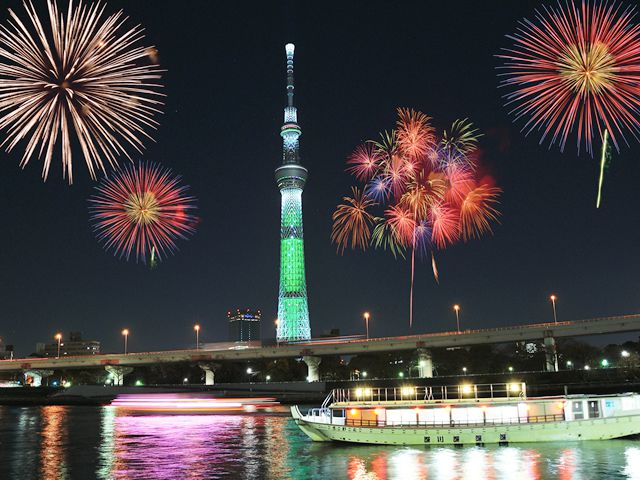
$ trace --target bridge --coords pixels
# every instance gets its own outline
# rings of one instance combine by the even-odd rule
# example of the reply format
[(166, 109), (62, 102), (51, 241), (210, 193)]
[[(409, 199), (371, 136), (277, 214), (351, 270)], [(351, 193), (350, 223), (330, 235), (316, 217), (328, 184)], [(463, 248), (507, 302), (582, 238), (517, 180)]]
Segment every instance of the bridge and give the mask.
[(115, 384), (122, 384), (123, 377), (135, 366), (183, 362), (197, 363), (205, 372), (206, 384), (214, 384), (215, 362), (301, 357), (308, 367), (308, 381), (319, 381), (319, 366), (322, 356), (335, 355), (349, 355), (398, 351), (417, 350), (419, 377), (433, 377), (433, 367), (430, 349), (435, 348), (504, 343), (544, 339), (547, 371), (558, 371), (555, 339), (560, 338), (640, 331), (640, 313), (582, 320), (521, 325), (508, 327), (442, 332), (404, 336), (349, 340), (336, 342), (330, 338), (312, 340), (307, 342), (283, 343), (276, 346), (260, 346), (256, 344), (233, 346), (227, 343), (199, 349), (176, 350), (119, 354), (107, 354), (53, 358), (20, 358), (0, 361), (0, 372), (21, 372), (31, 376), (37, 385), (44, 376), (51, 375), (54, 369), (104, 368), (112, 374)]

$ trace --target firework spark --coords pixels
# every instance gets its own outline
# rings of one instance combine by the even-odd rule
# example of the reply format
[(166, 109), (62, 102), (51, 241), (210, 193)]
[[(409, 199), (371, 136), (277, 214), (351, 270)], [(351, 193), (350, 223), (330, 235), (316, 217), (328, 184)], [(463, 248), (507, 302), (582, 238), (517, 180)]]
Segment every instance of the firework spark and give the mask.
[(502, 85), (512, 91), (505, 96), (515, 119), (528, 118), (523, 129), (527, 134), (534, 130), (542, 131), (541, 143), (550, 136), (550, 145), (557, 141), (563, 151), (570, 134), (576, 130), (578, 151), (583, 143), (589, 154), (593, 156), (593, 140), (603, 140), (605, 129), (618, 151), (620, 140), (629, 132), (637, 138), (640, 131), (638, 116), (640, 104), (640, 25), (634, 22), (636, 7), (625, 7), (615, 0), (601, 2), (583, 0), (581, 5), (571, 1), (537, 11), (535, 21), (523, 20), (516, 34), (509, 36), (515, 45), (497, 57), (504, 59)]
[(7, 131), (2, 145), (10, 153), (24, 140), (26, 144), (20, 164), (24, 168), (35, 154), (43, 163), (42, 177), (47, 179), (56, 146), (60, 143), (63, 176), (73, 183), (72, 151), (75, 145), (79, 146), (91, 177), (95, 179), (96, 171), (105, 171), (105, 161), (113, 167), (121, 154), (129, 157), (127, 147), (141, 152), (144, 138), (151, 138), (147, 130), (157, 128), (154, 118), (162, 104), (158, 81), (161, 71), (155, 62), (156, 48), (140, 46), (143, 35), (140, 25), (127, 30), (123, 26), (127, 18), (122, 11), (104, 18), (105, 5), (99, 2), (86, 6), (81, 1), (76, 5), (70, 2), (66, 14), (60, 12), (55, 0), (47, 0), (49, 22), (42, 22), (32, 2), (28, 0), (24, 5), (30, 22), (23, 22), (15, 12), (9, 10), (11, 21), (6, 25), (0, 25), (0, 129)]
[(161, 259), (176, 249), (176, 238), (186, 239), (195, 232), (195, 224), (197, 219), (193, 214), (196, 199), (186, 194), (188, 187), (180, 184), (181, 177), (172, 175), (171, 170), (152, 163), (140, 163), (136, 166), (128, 164), (123, 168), (115, 170), (111, 177), (105, 177), (96, 188), (97, 193), (89, 199), (91, 217), (97, 237), (103, 243), (106, 250), (114, 249), (114, 254), (129, 260), (132, 254), (145, 263), (150, 254), (152, 263)]

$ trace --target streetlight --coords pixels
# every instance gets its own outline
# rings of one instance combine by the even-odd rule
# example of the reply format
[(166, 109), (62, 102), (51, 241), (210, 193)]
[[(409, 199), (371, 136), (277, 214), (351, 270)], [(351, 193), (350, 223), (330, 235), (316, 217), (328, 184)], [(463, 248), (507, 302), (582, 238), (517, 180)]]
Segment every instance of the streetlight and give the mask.
[(601, 366), (605, 368), (607, 368), (609, 365), (609, 363), (607, 359), (603, 359), (601, 362)]
[(557, 319), (556, 304), (557, 296), (554, 294), (553, 293), (550, 297), (551, 303), (552, 301), (554, 319), (554, 323), (557, 324)]
[(513, 372), (513, 370), (514, 370), (512, 366), (509, 366), (508, 368), (509, 372)]
[(121, 332), (124, 337), (124, 353), (126, 356), (127, 352), (128, 342), (129, 330), (125, 328)]
[(462, 370), (464, 375), (465, 374), (466, 376), (467, 371), (467, 367), (463, 367)]
[(196, 350), (200, 349), (199, 348), (199, 337), (200, 325), (198, 324), (197, 323), (194, 327), (194, 329), (196, 333)]
[(567, 368), (569, 368), (574, 364), (570, 361), (567, 361), (566, 364)]
[(590, 370), (590, 366), (589, 365), (585, 365), (584, 368), (584, 370), (588, 370), (586, 371)]
[(267, 382), (271, 380), (271, 376), (270, 375), (266, 375), (265, 379), (266, 379)]
[(369, 312), (364, 312), (364, 314), (363, 314), (366, 325), (366, 337), (368, 341), (369, 339), (369, 325), (368, 327), (370, 315)]
[(61, 343), (62, 335), (61, 333), (57, 333), (54, 338), (57, 340), (57, 358), (61, 357), (60, 356)]
[(246, 371), (247, 374), (251, 375), (253, 372), (252, 368), (250, 367), (248, 367)]
[(460, 333), (460, 325), (459, 318), (460, 306), (457, 304), (453, 306), (454, 312), (455, 310), (457, 327), (457, 332)]
[(366, 378), (367, 376), (367, 372), (365, 371), (363, 371), (361, 375), (362, 375), (363, 378)]
[(399, 372), (399, 377), (402, 378), (404, 377), (404, 373), (403, 372)]
[(630, 353), (626, 350), (622, 350), (621, 352), (621, 356), (624, 358), (628, 358), (630, 355)]

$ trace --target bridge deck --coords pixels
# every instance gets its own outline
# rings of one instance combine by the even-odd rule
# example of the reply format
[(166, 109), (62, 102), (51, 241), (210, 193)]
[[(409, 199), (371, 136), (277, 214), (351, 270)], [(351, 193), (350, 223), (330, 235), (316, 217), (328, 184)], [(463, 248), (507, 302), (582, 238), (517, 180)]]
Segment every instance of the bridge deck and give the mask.
[(20, 358), (0, 361), (0, 372), (20, 371), (27, 369), (50, 369), (95, 367), (109, 365), (131, 366), (181, 362), (207, 362), (311, 356), (336, 355), (347, 355), (406, 350), (418, 348), (430, 348), (502, 343), (538, 339), (550, 334), (555, 338), (640, 331), (640, 314), (627, 315), (552, 323), (533, 324), (496, 328), (422, 334), (406, 336), (363, 339), (354, 339), (339, 343), (329, 340), (318, 339), (303, 343), (282, 344), (278, 346), (258, 347), (250, 347), (243, 349), (228, 348), (228, 344), (222, 344), (226, 348), (214, 349), (156, 351), (158, 352), (135, 352), (126, 354), (108, 354), (55, 358)]

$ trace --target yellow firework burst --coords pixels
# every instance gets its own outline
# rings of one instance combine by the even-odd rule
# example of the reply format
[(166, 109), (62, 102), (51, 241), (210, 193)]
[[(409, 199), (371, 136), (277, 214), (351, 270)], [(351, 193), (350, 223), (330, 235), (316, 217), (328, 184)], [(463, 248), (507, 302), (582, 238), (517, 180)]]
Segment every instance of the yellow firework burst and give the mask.
[(559, 74), (568, 81), (572, 90), (584, 94), (601, 94), (603, 90), (613, 88), (616, 74), (616, 63), (607, 46), (599, 42), (580, 48), (575, 45), (569, 45), (559, 59)]
[(132, 221), (140, 225), (148, 225), (157, 222), (160, 214), (160, 206), (155, 194), (149, 191), (146, 191), (142, 193), (135, 192), (131, 194), (129, 198), (124, 204), (125, 211)]

